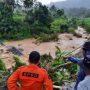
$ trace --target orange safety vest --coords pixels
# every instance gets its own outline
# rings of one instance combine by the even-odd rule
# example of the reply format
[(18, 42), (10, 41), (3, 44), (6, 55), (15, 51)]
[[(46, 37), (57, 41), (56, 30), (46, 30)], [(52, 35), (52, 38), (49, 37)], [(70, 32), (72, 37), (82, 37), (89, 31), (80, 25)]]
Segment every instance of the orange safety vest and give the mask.
[[(44, 69), (42, 69), (35, 65), (31, 65), (31, 64), (27, 66), (23, 66), (21, 67), (12, 74), (7, 81), (7, 84), (8, 90), (42, 90), (42, 86), (44, 86), (45, 90), (53, 90), (52, 82), (51, 79), (49, 79), (47, 71)], [(17, 81), (19, 80), (21, 87), (18, 87), (17, 85)]]

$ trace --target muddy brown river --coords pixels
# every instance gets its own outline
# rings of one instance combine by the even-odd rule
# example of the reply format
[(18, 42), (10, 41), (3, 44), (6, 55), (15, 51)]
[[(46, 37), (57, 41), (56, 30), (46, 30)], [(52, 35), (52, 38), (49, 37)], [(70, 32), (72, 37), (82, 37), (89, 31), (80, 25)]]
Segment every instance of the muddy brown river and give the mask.
[(14, 46), (23, 50), (24, 51), (22, 51), (25, 56), (29, 56), (27, 55), (32, 51), (37, 51), (41, 53), (39, 54), (49, 54), (49, 53), (53, 56), (51, 57), (55, 57), (55, 53), (56, 49), (55, 46), (57, 46), (63, 51), (71, 51), (83, 44), (83, 42), (87, 39), (82, 38), (78, 38), (74, 36), (71, 34), (61, 34), (61, 36), (60, 34), (58, 38), (60, 39), (56, 42), (51, 41), (53, 42), (44, 42), (37, 45), (36, 43), (35, 45), (35, 39), (27, 39), (19, 41), (15, 41), (7, 42), (5, 43), (9, 46)]

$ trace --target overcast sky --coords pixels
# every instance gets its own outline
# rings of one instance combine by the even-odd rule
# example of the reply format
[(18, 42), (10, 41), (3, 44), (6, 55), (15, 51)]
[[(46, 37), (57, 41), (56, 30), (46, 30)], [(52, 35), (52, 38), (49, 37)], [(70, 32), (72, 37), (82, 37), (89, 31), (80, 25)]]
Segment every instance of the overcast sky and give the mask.
[[(41, 2), (41, 3), (46, 5), (51, 3), (52, 2), (63, 1), (67, 1), (65, 0), (36, 0), (40, 2)], [(19, 0), (20, 1), (18, 2), (22, 4), (21, 0)], [(23, 1), (24, 0), (22, 0), (22, 1)], [(17, 0), (16, 0), (16, 1), (17, 1)]]
[(66, 1), (64, 0), (37, 0), (43, 3), (41, 4), (50, 4), (50, 2), (62, 1)]

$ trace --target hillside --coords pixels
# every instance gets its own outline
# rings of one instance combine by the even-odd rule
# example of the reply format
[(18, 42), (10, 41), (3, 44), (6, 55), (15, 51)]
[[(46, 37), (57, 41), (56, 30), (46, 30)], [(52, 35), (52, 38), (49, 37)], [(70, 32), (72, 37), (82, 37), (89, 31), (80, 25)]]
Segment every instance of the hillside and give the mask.
[(82, 7), (90, 9), (90, 0), (68, 0), (64, 1), (61, 1), (53, 3), (53, 1), (49, 6), (48, 4), (49, 7), (53, 5), (54, 5), (58, 8), (78, 8)]

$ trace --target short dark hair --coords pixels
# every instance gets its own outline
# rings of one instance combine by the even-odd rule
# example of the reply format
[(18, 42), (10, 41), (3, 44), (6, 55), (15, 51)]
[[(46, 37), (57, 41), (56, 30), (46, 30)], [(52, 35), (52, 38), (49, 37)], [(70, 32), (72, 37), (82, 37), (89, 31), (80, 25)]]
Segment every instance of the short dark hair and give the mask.
[(90, 50), (90, 41), (86, 41), (83, 46), (83, 50), (86, 51)]
[(85, 57), (83, 61), (83, 63), (84, 67), (85, 67), (90, 70), (90, 58)]
[(29, 55), (29, 59), (30, 63), (37, 64), (38, 63), (40, 59), (40, 55), (39, 52), (35, 51), (32, 51)]

